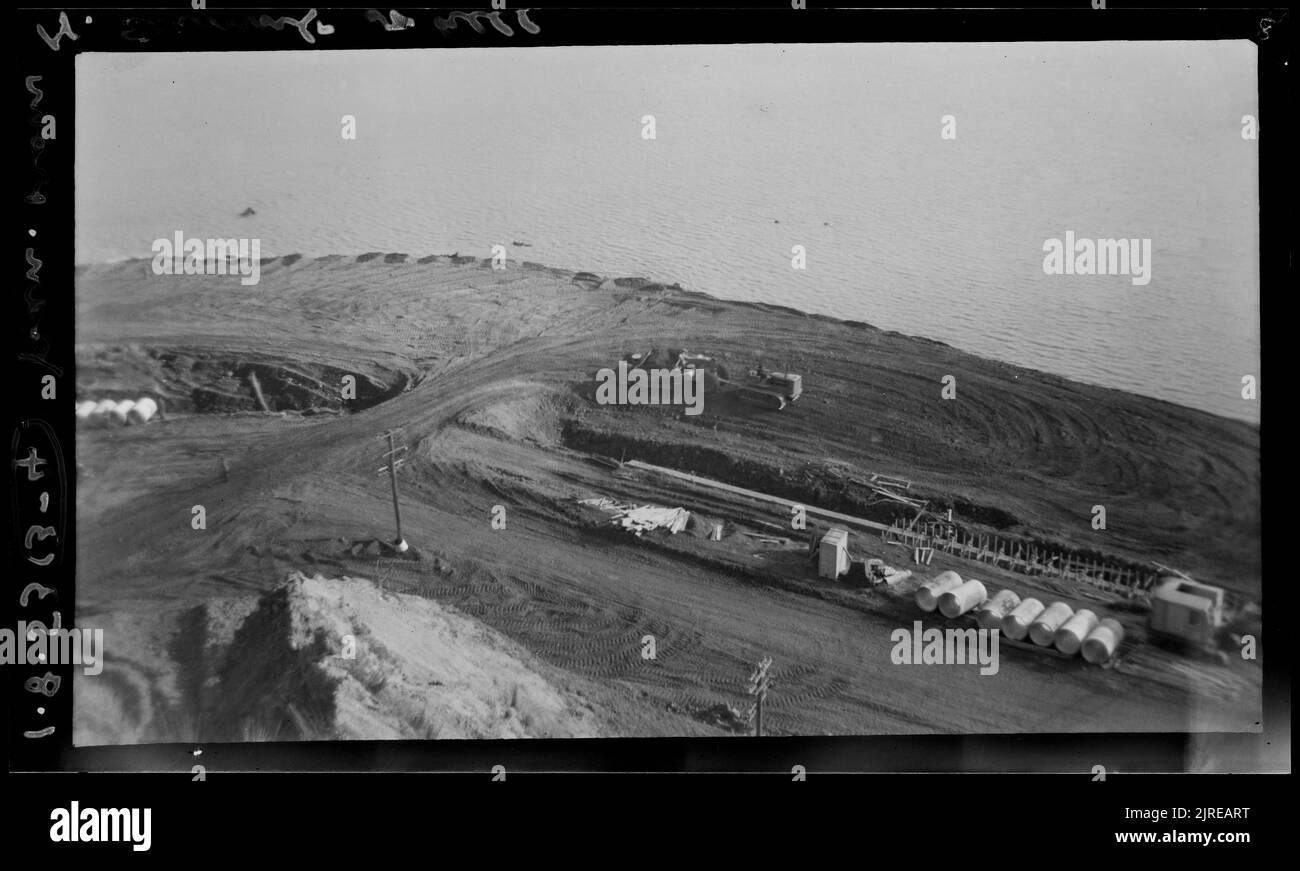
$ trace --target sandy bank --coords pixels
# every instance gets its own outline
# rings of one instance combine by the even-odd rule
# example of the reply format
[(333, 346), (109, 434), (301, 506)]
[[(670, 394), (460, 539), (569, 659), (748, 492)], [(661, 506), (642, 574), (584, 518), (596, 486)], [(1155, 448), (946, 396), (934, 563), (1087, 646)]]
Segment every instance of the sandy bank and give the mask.
[[(607, 716), (574, 689), (582, 682), (539, 661), (515, 642), (474, 620), (426, 598), (381, 591), (372, 580), (295, 574), (261, 597), (221, 601), (155, 624), (168, 640), (148, 675), (125, 653), (141, 639), (123, 636), (121, 622), (110, 631), (118, 645), (109, 676), (103, 683), (89, 678), (77, 682), (78, 743), (184, 740), (206, 741), (595, 737), (607, 734)], [(123, 683), (145, 689), (145, 693), (121, 694)]]
[[(403, 531), (428, 558), (393, 568), (386, 587), (449, 605), (521, 645), (541, 662), (590, 681), (620, 735), (723, 733), (706, 716), (717, 705), (743, 705), (745, 680), (756, 660), (771, 654), (782, 687), (768, 725), (787, 734), (938, 731), (1131, 730), (1207, 727), (1200, 707), (1213, 704), (1215, 725), (1248, 708), (1219, 701), (1209, 685), (1136, 684), (1116, 673), (1062, 673), (1032, 660), (1005, 664), (995, 685), (947, 673), (902, 673), (888, 661), (889, 633), (899, 618), (869, 597), (824, 596), (800, 559), (765, 552), (743, 536), (646, 546), (595, 533), (573, 510), (577, 498), (598, 494), (682, 507), (770, 534), (790, 525), (786, 514), (714, 501), (612, 471), (623, 454), (851, 514), (864, 512), (862, 482), (873, 472), (907, 478), (916, 494), (974, 527), (1140, 563), (1155, 559), (1248, 593), (1259, 591), (1259, 430), (1247, 424), (974, 356), (931, 341), (776, 307), (719, 300), (644, 279), (613, 278), (514, 262), (499, 272), (477, 258), (376, 256), (272, 259), (251, 289), (215, 276), (156, 278), (143, 261), (79, 268), (77, 276), (77, 395), (150, 395), (167, 413), (156, 425), (78, 432), (78, 620), (111, 619), (179, 664), (174, 674), (140, 656), (130, 678), (100, 685), (139, 709), (215, 679), (212, 658), (168, 648), (175, 632), (149, 629), (151, 612), (177, 614), (263, 594), (291, 571), (314, 565), (330, 576), (380, 577), (361, 543), (391, 534), (392, 509), (377, 436), (396, 426), (412, 450), (401, 473)], [(690, 418), (671, 409), (593, 405), (593, 374), (631, 352), (676, 347), (707, 354), (735, 373), (758, 364), (803, 374), (804, 396), (780, 413), (706, 393), (704, 414)], [(407, 717), (356, 703), (342, 723), (388, 736), (411, 728)], [(447, 724), (483, 713), (467, 702), (438, 715)], [(207, 507), (206, 529), (189, 525), (195, 504)], [(640, 656), (644, 636), (657, 639), (658, 660)], [(957, 380), (957, 399), (940, 397), (945, 375)], [(1107, 507), (1107, 529), (1090, 524), (1097, 503)], [(505, 529), (490, 525), (498, 504), (510, 515)], [(262, 411), (250, 383), (255, 374), (270, 411)], [(355, 398), (339, 390), (346, 375), (356, 376)], [(226, 708), (253, 710), (233, 696)]]

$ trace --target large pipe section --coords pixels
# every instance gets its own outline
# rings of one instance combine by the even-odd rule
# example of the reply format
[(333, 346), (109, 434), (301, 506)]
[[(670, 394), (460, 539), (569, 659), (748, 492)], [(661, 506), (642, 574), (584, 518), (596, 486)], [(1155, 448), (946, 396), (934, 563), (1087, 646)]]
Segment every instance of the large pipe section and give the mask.
[(1058, 651), (1070, 655), (1078, 653), (1085, 639), (1092, 631), (1098, 623), (1097, 615), (1089, 609), (1081, 608), (1074, 613), (1055, 633), (1053, 643)]
[(1030, 625), (1044, 611), (1045, 607), (1041, 601), (1032, 597), (1026, 598), (1003, 619), (1002, 626), (1002, 633), (1013, 640), (1020, 641), (1024, 640), (1028, 634)]
[(1032, 642), (1038, 646), (1047, 647), (1052, 646), (1057, 632), (1073, 614), (1073, 609), (1066, 603), (1057, 600), (1045, 609), (1030, 626), (1029, 635)]
[(145, 397), (135, 402), (130, 412), (129, 418), (133, 423), (144, 424), (154, 416), (157, 412), (157, 403), (151, 398)]
[(114, 406), (110, 412), (111, 417), (114, 422), (123, 425), (127, 423), (128, 415), (134, 407), (135, 404), (134, 400), (127, 399), (119, 402)]
[(148, 396), (137, 400), (126, 399), (122, 400), (104, 399), (97, 402), (92, 400), (84, 400), (76, 403), (75, 412), (77, 420), (89, 424), (104, 424), (110, 422), (121, 424), (145, 424), (159, 412), (157, 402)]
[(938, 606), (940, 611), (945, 617), (954, 618), (962, 615), (984, 603), (987, 599), (987, 590), (979, 580), (970, 580), (940, 595)]
[(920, 587), (916, 594), (916, 603), (923, 611), (932, 612), (938, 607), (939, 599), (943, 594), (961, 585), (963, 580), (955, 571), (945, 571)]
[(939, 606), (939, 599), (946, 591), (956, 589), (962, 585), (962, 576), (955, 572), (941, 572), (932, 580), (924, 582), (917, 591), (917, 606), (923, 611), (932, 611)]
[(1085, 639), (1082, 645), (1082, 654), (1085, 660), (1092, 664), (1103, 664), (1113, 657), (1120, 645), (1124, 637), (1124, 628), (1118, 621), (1112, 618), (1102, 618)]
[(1020, 597), (1014, 590), (1004, 589), (997, 593), (977, 608), (975, 615), (981, 627), (988, 630), (1001, 629), (1005, 617), (1013, 612), (1021, 603)]

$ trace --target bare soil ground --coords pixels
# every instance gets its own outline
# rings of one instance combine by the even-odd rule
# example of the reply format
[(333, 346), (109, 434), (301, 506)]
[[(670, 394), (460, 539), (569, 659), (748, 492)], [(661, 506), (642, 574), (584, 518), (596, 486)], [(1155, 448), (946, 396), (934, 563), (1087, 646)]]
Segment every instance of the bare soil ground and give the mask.
[[(1106, 670), (1004, 646), (999, 674), (981, 677), (975, 667), (896, 666), (889, 634), (920, 617), (906, 589), (859, 589), (816, 578), (800, 539), (781, 547), (741, 533), (792, 537), (783, 512), (685, 489), (617, 466), (617, 458), (642, 459), (836, 510), (869, 515), (861, 480), (873, 472), (911, 478), (917, 492), (977, 527), (1139, 562), (1157, 559), (1257, 599), (1260, 593), (1259, 434), (1254, 426), (977, 357), (935, 342), (770, 306), (722, 301), (641, 279), (608, 279), (523, 263), (498, 272), (475, 258), (365, 256), (269, 260), (256, 287), (218, 276), (154, 277), (147, 261), (78, 268), (78, 399), (156, 397), (165, 417), (144, 427), (84, 428), (78, 434), (78, 622), (106, 626), (107, 666), (101, 677), (77, 679), (79, 741), (153, 740), (206, 725), (173, 723), (185, 676), (176, 649), (192, 609), (227, 610), (233, 628), (293, 571), (379, 580), (387, 590), (422, 596), (482, 622), (584, 685), (606, 735), (719, 734), (718, 705), (745, 705), (744, 684), (755, 660), (771, 655), (776, 679), (766, 723), (776, 734), (1258, 729), (1259, 664), (1195, 665), (1146, 644), (1139, 616), (1093, 592), (938, 556), (925, 575), (947, 568), (1028, 594), (1053, 596), (1126, 619), (1132, 641), (1117, 666)], [(803, 374), (806, 395), (785, 411), (706, 390), (704, 413), (594, 405), (593, 374), (630, 352), (668, 347), (707, 353), (736, 373), (756, 364)], [(726, 539), (708, 542), (703, 522), (676, 536), (629, 537), (575, 501), (597, 495), (683, 507), (726, 524)], [(414, 550), (400, 559), (376, 542), (392, 536), (392, 510), (379, 435), (395, 426), (411, 451), (401, 477), (403, 529)], [(853, 551), (905, 565), (903, 551), (855, 534)], [(941, 377), (956, 376), (958, 399), (940, 399)], [(1107, 506), (1107, 529), (1090, 527), (1095, 503)], [(191, 529), (192, 506), (205, 507), (207, 529)], [(356, 399), (342, 399), (343, 376), (356, 377)], [(490, 526), (496, 504), (507, 508), (506, 529)], [(271, 411), (262, 411), (249, 377), (255, 376)], [(655, 637), (656, 659), (641, 656), (646, 635)]]

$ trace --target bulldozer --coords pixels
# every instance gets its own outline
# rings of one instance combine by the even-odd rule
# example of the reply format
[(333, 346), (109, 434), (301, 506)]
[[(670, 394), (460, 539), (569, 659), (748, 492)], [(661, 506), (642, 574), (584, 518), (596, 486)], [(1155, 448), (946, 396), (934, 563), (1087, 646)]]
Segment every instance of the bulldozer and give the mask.
[[(739, 379), (732, 379), (727, 372), (713, 357), (683, 349), (671, 348), (662, 356), (663, 361), (673, 360), (672, 369), (703, 369), (711, 373), (723, 388), (764, 403), (775, 401), (778, 410), (783, 410), (791, 403), (797, 400), (802, 394), (802, 376), (796, 373), (768, 371), (761, 362)], [(624, 358), (632, 368), (645, 365), (650, 361), (662, 357), (657, 350), (652, 348), (649, 352), (631, 354)]]
[(778, 405), (778, 410), (783, 410), (791, 403), (797, 400), (802, 394), (802, 375), (794, 373), (767, 371), (760, 361), (756, 368), (748, 370), (743, 378), (738, 380), (725, 380), (720, 378), (720, 382), (755, 399), (774, 399)]

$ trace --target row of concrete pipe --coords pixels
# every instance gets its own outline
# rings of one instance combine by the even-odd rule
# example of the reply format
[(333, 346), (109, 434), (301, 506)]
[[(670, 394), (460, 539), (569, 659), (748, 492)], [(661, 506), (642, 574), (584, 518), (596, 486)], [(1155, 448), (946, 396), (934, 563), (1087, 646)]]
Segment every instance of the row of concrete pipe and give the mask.
[(1103, 664), (1114, 655), (1123, 639), (1125, 629), (1113, 618), (1102, 618), (1087, 608), (1075, 610), (1066, 602), (1056, 601), (1048, 605), (1032, 597), (1021, 598), (1014, 590), (1003, 589), (990, 598), (984, 584), (977, 580), (964, 580), (955, 571), (944, 571), (917, 589), (916, 604), (925, 612), (940, 611), (945, 617), (954, 618), (973, 612), (981, 627), (987, 629), (1000, 629), (1004, 636), (1020, 642), (1027, 638), (1040, 647), (1053, 647), (1067, 655), (1081, 654), (1091, 664)]
[(76, 419), (81, 422), (94, 423), (145, 424), (158, 413), (157, 403), (152, 398), (144, 397), (137, 400), (119, 400), (105, 399), (98, 402), (90, 400), (76, 402)]

